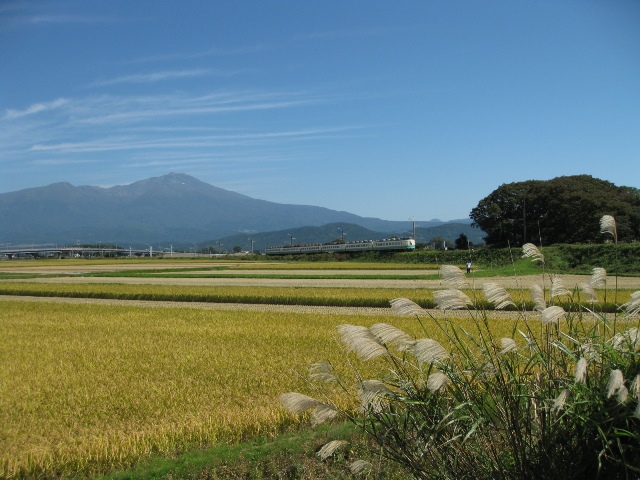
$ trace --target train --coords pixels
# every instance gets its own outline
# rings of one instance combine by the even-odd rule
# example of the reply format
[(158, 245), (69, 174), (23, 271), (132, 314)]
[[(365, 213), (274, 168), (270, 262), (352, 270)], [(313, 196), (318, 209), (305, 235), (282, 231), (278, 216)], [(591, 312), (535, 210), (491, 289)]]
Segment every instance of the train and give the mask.
[(391, 239), (355, 241), (342, 243), (340, 242), (333, 242), (322, 244), (312, 244), (294, 245), (274, 246), (265, 248), (265, 255), (272, 255), (306, 254), (321, 253), (342, 253), (372, 251), (410, 251), (415, 249), (415, 240), (412, 238), (391, 238)]

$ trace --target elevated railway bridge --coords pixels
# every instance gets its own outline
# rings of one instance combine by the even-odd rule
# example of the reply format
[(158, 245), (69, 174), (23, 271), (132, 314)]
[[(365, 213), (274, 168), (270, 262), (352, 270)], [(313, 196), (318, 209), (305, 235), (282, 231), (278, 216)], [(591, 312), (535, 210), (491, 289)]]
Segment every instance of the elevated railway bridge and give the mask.
[(66, 246), (62, 247), (33, 247), (11, 248), (0, 248), (0, 259), (48, 258), (82, 258), (105, 257), (148, 257), (163, 256), (163, 251), (156, 251), (151, 248), (146, 249), (93, 247), (79, 246)]

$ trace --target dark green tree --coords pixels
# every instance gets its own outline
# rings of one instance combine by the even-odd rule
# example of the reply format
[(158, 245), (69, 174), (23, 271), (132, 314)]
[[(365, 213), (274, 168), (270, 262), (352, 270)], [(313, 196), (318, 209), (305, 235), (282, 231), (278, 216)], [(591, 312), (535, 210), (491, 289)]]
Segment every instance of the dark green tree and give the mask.
[(609, 182), (584, 175), (558, 177), (547, 181), (533, 180), (503, 184), (482, 200), (470, 213), (473, 224), (486, 232), (485, 242), (491, 246), (520, 246), (528, 242), (545, 245), (560, 243), (581, 243), (602, 242), (605, 238), (600, 234), (599, 221), (603, 215), (615, 216), (619, 241), (632, 241), (640, 239), (640, 196), (637, 189), (629, 187), (619, 187)]
[(458, 250), (465, 250), (471, 247), (472, 244), (469, 241), (467, 236), (463, 233), (461, 233), (459, 237), (455, 240), (455, 248)]

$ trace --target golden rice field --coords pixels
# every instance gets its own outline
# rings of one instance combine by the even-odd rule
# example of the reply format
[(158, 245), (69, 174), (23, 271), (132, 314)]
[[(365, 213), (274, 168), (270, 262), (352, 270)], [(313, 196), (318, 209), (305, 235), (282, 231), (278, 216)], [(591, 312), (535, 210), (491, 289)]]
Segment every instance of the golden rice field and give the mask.
[[(106, 283), (42, 283), (26, 281), (0, 282), (0, 294), (11, 295), (26, 295), (124, 299), (162, 300), (192, 302), (264, 303), (287, 305), (317, 305), (338, 306), (342, 305), (387, 307), (390, 299), (401, 297), (408, 298), (425, 307), (433, 301), (433, 289), (421, 288), (339, 288), (317, 287), (229, 286), (165, 285)], [(532, 300), (529, 289), (516, 289), (506, 289), (517, 304)], [(632, 292), (630, 289), (619, 289), (614, 296), (619, 305), (629, 300)], [(601, 290), (597, 292), (600, 302), (613, 301), (613, 293)], [(481, 290), (463, 290), (472, 298), (483, 300)]]
[[(267, 311), (224, 311), (193, 308), (183, 302), (180, 307), (150, 308), (134, 306), (10, 301), (0, 296), (0, 478), (10, 478), (91, 475), (126, 466), (151, 455), (171, 455), (186, 449), (222, 443), (231, 443), (259, 435), (271, 436), (299, 424), (278, 404), (277, 396), (288, 391), (312, 392), (303, 377), (310, 362), (329, 360), (343, 377), (355, 374), (335, 337), (337, 326), (346, 322), (367, 326), (386, 321), (416, 336), (423, 336), (416, 319), (390, 316), (290, 313)], [(431, 289), (236, 287), (212, 286), (35, 283), (0, 281), (3, 292), (42, 293), (93, 297), (126, 298), (144, 295), (192, 300), (219, 295), (230, 298), (277, 299), (296, 304), (312, 301), (337, 302), (407, 297), (419, 302), (433, 298)], [(491, 320), (495, 337), (512, 336), (513, 319)], [(431, 337), (444, 341), (439, 330), (425, 318)]]
[[(129, 307), (0, 301), (0, 477), (49, 476), (97, 473), (124, 466), (155, 453), (169, 455), (188, 447), (238, 441), (255, 435), (273, 435), (296, 422), (277, 403), (277, 397), (285, 391), (310, 389), (294, 370), (304, 374), (309, 363), (325, 359), (337, 365), (339, 371), (349, 374), (345, 356), (334, 339), (337, 324), (348, 323), (370, 325), (384, 320), (421, 337), (415, 318), (292, 314), (241, 311), (225, 312), (184, 308), (149, 309)], [(509, 335), (511, 322), (506, 321), (501, 328)]]

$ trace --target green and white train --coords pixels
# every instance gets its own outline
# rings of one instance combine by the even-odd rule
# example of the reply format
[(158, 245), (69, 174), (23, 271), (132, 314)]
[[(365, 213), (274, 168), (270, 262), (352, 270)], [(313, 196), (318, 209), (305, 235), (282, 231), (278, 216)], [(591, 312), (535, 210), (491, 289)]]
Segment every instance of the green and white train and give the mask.
[(293, 245), (267, 247), (265, 250), (266, 255), (310, 254), (313, 253), (342, 253), (370, 251), (409, 251), (415, 249), (415, 240), (411, 238), (394, 238), (390, 239), (357, 241), (342, 243), (335, 242), (323, 244), (315, 244)]

